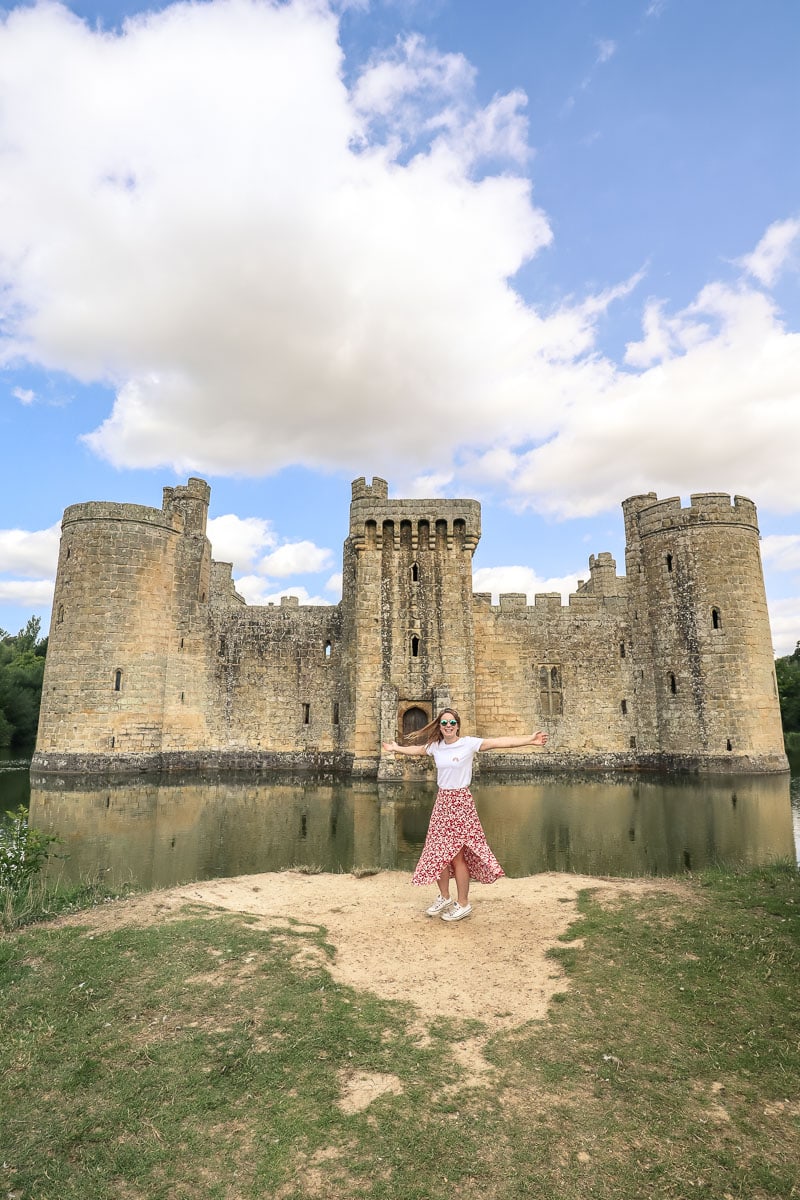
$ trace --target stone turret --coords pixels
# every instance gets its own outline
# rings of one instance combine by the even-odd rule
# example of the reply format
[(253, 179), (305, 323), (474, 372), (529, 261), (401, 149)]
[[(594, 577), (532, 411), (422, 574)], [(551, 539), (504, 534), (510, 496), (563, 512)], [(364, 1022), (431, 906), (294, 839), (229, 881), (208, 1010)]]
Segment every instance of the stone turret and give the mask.
[(172, 723), (171, 709), (180, 727), (190, 718), (193, 740), (203, 735), (205, 720), (185, 705), (186, 658), (175, 658), (191, 639), (197, 608), (207, 606), (210, 575), (210, 547), (204, 533), (209, 491), (203, 480), (190, 480), (187, 487), (165, 489), (161, 510), (137, 505), (91, 502), (69, 506), (64, 515), (37, 746), (37, 766), (58, 768), (59, 759), (90, 769), (99, 763), (111, 766), (116, 759), (150, 765), (158, 760)]
[(774, 769), (784, 758), (770, 631), (760, 557), (756, 508), (749, 499), (722, 493), (692, 494), (689, 507), (682, 507), (679, 497), (659, 501), (653, 494), (631, 498), (623, 504), (627, 537), (627, 571), (631, 593), (633, 650), (639, 671), (640, 750), (660, 756), (665, 765), (678, 765), (688, 757), (704, 760), (714, 769)]

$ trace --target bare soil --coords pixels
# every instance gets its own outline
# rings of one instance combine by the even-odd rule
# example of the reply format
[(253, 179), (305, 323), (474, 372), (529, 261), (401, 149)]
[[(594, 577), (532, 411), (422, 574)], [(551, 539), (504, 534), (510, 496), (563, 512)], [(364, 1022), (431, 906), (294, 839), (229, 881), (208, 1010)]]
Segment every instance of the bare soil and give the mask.
[(180, 917), (188, 906), (254, 915), (271, 928), (296, 922), (306, 926), (323, 927), (337, 952), (329, 969), (337, 982), (372, 992), (385, 999), (414, 1003), (423, 1025), (443, 1014), (479, 1020), (491, 1031), (545, 1019), (550, 998), (569, 984), (558, 963), (546, 956), (576, 918), (578, 893), (587, 887), (610, 903), (622, 895), (642, 895), (660, 892), (690, 896), (690, 890), (682, 881), (666, 879), (615, 879), (551, 873), (520, 879), (502, 879), (490, 886), (473, 885), (470, 897), (474, 914), (458, 924), (426, 917), (424, 909), (435, 898), (436, 889), (412, 887), (407, 873), (384, 872), (362, 878), (341, 874), (309, 875), (290, 871), (207, 881), (131, 897), (64, 919), (67, 923), (105, 930), (132, 924), (141, 926)]

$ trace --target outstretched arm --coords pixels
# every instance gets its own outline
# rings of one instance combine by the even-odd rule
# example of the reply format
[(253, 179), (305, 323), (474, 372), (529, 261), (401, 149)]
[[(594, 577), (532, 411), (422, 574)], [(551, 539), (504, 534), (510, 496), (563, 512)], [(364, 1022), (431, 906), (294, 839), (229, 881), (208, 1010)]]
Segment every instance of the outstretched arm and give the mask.
[(403, 746), (395, 741), (382, 743), (384, 750), (405, 755), (416, 756), (426, 754), (426, 747), (422, 745), (413, 745)]
[(548, 735), (544, 732), (540, 731), (533, 734), (518, 736), (512, 736), (488, 738), (483, 740), (479, 748), (480, 751), (513, 748), (528, 746), (544, 746), (548, 740)]

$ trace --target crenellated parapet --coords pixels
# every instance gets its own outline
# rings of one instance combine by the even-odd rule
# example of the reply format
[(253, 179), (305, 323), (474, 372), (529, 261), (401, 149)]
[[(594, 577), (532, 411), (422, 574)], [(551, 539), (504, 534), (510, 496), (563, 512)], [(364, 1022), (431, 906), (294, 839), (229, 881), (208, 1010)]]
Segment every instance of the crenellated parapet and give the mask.
[(389, 499), (387, 481), (375, 477), (370, 487), (362, 477), (353, 481), (350, 514), (350, 541), (355, 552), (389, 549), (398, 550), (405, 548), (415, 552), (419, 550), (456, 549), (474, 553), (481, 536), (480, 503), (474, 500), (430, 499)]
[(652, 493), (647, 497), (634, 497), (622, 503), (625, 513), (634, 517), (639, 537), (643, 539), (668, 530), (686, 529), (711, 523), (733, 525), (758, 530), (756, 507), (751, 500), (737, 494), (732, 501), (729, 493), (700, 493), (691, 495), (689, 506), (682, 507), (680, 497), (672, 497), (657, 501)]

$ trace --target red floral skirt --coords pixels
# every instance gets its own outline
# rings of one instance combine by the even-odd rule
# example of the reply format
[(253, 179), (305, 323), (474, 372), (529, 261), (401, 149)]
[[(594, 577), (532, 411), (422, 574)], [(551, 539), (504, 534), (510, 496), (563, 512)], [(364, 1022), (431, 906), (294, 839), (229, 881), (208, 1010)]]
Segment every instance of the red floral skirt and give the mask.
[(481, 883), (490, 884), (505, 874), (489, 847), (469, 788), (456, 790), (439, 789), (431, 816), (424, 847), (412, 879), (414, 885), (424, 885), (436, 882), (447, 865), (453, 878), (452, 861), (461, 849), (471, 878)]

